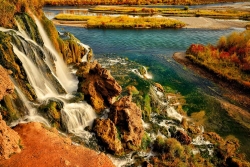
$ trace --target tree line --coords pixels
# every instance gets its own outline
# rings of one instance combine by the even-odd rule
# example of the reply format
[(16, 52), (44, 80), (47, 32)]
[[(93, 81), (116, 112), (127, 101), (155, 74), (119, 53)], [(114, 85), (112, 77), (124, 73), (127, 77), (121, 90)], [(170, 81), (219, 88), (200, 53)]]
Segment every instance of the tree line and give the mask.
[(77, 6), (80, 5), (152, 5), (156, 4), (167, 5), (187, 5), (204, 4), (215, 3), (234, 2), (242, 2), (242, 0), (45, 0), (45, 5), (71, 5)]

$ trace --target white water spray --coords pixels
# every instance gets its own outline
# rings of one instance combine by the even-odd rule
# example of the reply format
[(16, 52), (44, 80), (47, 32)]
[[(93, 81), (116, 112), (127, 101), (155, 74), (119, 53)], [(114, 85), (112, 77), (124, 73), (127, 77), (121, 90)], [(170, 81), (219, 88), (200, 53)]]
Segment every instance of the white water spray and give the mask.
[(85, 48), (85, 54), (82, 58), (82, 62), (87, 62), (87, 58), (90, 51), (90, 47), (87, 45), (80, 42), (77, 43), (84, 48)]

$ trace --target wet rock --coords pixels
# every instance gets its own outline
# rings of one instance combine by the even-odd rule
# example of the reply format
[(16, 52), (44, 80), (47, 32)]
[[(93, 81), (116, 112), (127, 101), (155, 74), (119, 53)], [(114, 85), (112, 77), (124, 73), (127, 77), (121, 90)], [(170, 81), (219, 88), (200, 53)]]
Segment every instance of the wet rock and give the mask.
[(16, 120), (26, 113), (27, 110), (23, 103), (14, 91), (14, 85), (10, 79), (8, 73), (7, 69), (6, 71), (0, 64), (0, 102), (0, 113), (1, 113), (3, 118), (7, 123), (7, 124), (15, 120)]
[(108, 150), (118, 155), (123, 153), (123, 148), (121, 142), (118, 138), (118, 133), (115, 124), (109, 119), (97, 119), (94, 121), (93, 130), (104, 144)]
[(132, 102), (132, 97), (130, 96), (126, 96), (117, 101), (111, 106), (109, 114), (109, 117), (120, 130), (121, 134), (121, 137), (124, 149), (132, 150), (136, 150), (137, 149), (141, 146), (141, 142), (144, 132), (144, 130), (142, 124), (142, 111), (137, 107), (135, 103)]
[(164, 89), (162, 85), (158, 83), (155, 83), (154, 85), (157, 89), (159, 91), (164, 92)]
[(0, 75), (1, 73), (0, 78), (0, 100), (2, 100), (5, 95), (10, 94), (14, 92), (14, 85), (11, 81), (8, 74), (7, 70), (5, 70), (0, 64)]
[(80, 64), (77, 73), (76, 73), (79, 78), (79, 80), (78, 91), (84, 93), (86, 100), (90, 102), (96, 111), (99, 112), (103, 110), (105, 108), (110, 106), (113, 102), (113, 98), (121, 93), (122, 89), (121, 87), (115, 80), (111, 75), (109, 70), (105, 70), (107, 69), (101, 67), (101, 65), (97, 63), (97, 61), (91, 62), (93, 63), (85, 62)]
[(0, 113), (0, 160), (4, 159), (8, 159), (13, 154), (22, 152), (19, 146), (20, 138), (17, 132), (16, 132), (6, 125), (6, 124), (4, 120), (2, 120), (2, 116)]
[(44, 102), (39, 108), (40, 113), (49, 121), (52, 126), (63, 131), (67, 130), (62, 120), (61, 109), (62, 111), (63, 106), (63, 102), (57, 99), (51, 98)]
[(186, 145), (190, 144), (192, 142), (192, 138), (187, 135), (189, 134), (187, 134), (183, 131), (180, 130), (176, 132), (175, 137), (181, 144)]

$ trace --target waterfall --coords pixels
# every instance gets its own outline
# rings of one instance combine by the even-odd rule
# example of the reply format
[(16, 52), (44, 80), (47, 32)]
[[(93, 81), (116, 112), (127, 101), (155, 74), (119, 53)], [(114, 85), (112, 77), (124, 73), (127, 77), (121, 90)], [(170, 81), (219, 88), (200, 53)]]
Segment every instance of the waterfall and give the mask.
[(59, 81), (69, 94), (70, 93), (71, 93), (77, 89), (77, 85), (78, 83), (77, 79), (70, 73), (70, 71), (64, 62), (62, 58), (59, 54), (54, 47), (54, 46), (48, 36), (39, 20), (34, 16), (40, 35), (41, 35), (44, 42), (45, 47), (54, 55), (56, 59), (55, 63), (56, 67), (56, 74), (59, 80)]
[(33, 87), (35, 90), (38, 100), (44, 100), (49, 97), (52, 97), (56, 96), (57, 93), (55, 89), (51, 84), (44, 76), (44, 75), (32, 61), (14, 45), (13, 46), (13, 50), (14, 52), (22, 62), (23, 64), (23, 66), (27, 74), (29, 82)]
[[(10, 127), (14, 127), (15, 126), (19, 123), (31, 122), (33, 121), (42, 123), (48, 126), (50, 126), (49, 122), (41, 116), (37, 114), (37, 112), (36, 108), (35, 108), (31, 106), (29, 101), (28, 100), (22, 92), (17, 86), (15, 86), (15, 89), (18, 95), (24, 104), (25, 106), (28, 110), (28, 115), (27, 115), (23, 118), (19, 120), (15, 121), (10, 124)], [(12, 80), (15, 84), (16, 85), (16, 84), (14, 80), (12, 78)]]
[[(0, 27), (0, 31), (12, 36), (12, 40), (13, 52), (21, 62), (21, 65), (25, 71), (29, 83), (33, 88), (37, 96), (37, 100), (31, 105), (32, 102), (28, 101), (21, 89), (19, 89), (19, 83), (15, 82), (15, 78), (12, 79), (17, 93), (20, 99), (28, 110), (27, 115), (14, 122), (12, 122), (10, 126), (14, 126), (21, 122), (29, 122), (33, 121), (37, 122), (41, 122), (50, 127), (50, 123), (44, 118), (40, 116), (36, 108), (49, 99), (57, 99), (63, 102), (63, 107), (61, 110), (61, 119), (67, 130), (67, 132), (72, 133), (84, 139), (88, 139), (92, 135), (83, 129), (87, 126), (91, 126), (95, 118), (97, 117), (92, 107), (84, 101), (82, 101), (75, 103), (70, 103), (69, 99), (74, 97), (73, 93), (77, 88), (78, 81), (74, 75), (70, 73), (70, 71), (60, 56), (56, 51), (42, 26), (40, 22), (35, 18), (36, 23), (43, 40), (45, 46), (41, 46), (31, 39), (17, 22), (18, 31)], [(81, 44), (81, 46), (85, 46), (89, 52), (89, 48), (87, 45)]]

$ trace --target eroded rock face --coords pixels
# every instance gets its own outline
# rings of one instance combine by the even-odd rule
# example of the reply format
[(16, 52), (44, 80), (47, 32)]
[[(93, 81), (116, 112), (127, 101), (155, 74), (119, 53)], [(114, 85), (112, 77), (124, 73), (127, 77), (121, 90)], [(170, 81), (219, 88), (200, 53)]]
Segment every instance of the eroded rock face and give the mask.
[(144, 130), (142, 124), (142, 111), (137, 107), (135, 103), (132, 102), (132, 97), (130, 96), (126, 96), (117, 101), (112, 105), (110, 109), (109, 118), (113, 121), (116, 126), (118, 126), (121, 132), (121, 136), (122, 142), (124, 144), (123, 148), (131, 150), (135, 150), (139, 148), (141, 144), (142, 136), (143, 138)]
[(94, 133), (95, 131), (97, 135), (106, 146), (108, 150), (112, 151), (113, 152), (118, 155), (121, 154), (124, 150), (122, 146), (122, 144), (120, 140), (118, 139), (117, 130), (114, 123), (109, 119), (96, 119), (94, 123), (94, 129), (93, 127)]
[[(126, 96), (117, 101), (111, 105), (110, 111), (108, 115), (109, 119), (96, 119), (93, 128), (98, 137), (108, 146), (108, 149), (119, 155), (122, 153), (121, 150), (127, 151), (136, 150), (140, 148), (143, 135), (144, 131), (142, 124), (142, 111), (137, 107), (135, 103), (132, 102), (132, 96)], [(119, 136), (121, 143), (117, 141), (117, 136)], [(118, 128), (119, 130), (119, 135), (118, 132)]]
[(11, 81), (8, 74), (7, 70), (5, 69), (0, 65), (0, 100), (2, 100), (5, 95), (13, 93), (14, 89), (14, 85)]
[(121, 87), (115, 80), (111, 75), (109, 70), (106, 69), (101, 67), (101, 65), (97, 63), (97, 61), (92, 62), (94, 63), (85, 62), (80, 64), (79, 68), (77, 72), (77, 76), (79, 77), (79, 84), (78, 88), (80, 92), (84, 93), (86, 100), (89, 100), (92, 105), (97, 112), (101, 112), (104, 108), (108, 107), (112, 104), (113, 98), (121, 93), (122, 89)]
[(11, 155), (15, 153), (20, 153), (21, 151), (20, 147), (19, 146), (20, 138), (17, 132), (16, 132), (6, 125), (5, 121), (3, 120), (1, 114), (0, 115), (0, 160), (5, 159), (11, 158), (10, 157)]
[[(0, 160), (3, 159), (8, 159), (12, 153), (19, 153), (21, 150), (18, 145), (20, 138), (18, 134), (16, 132), (6, 125), (6, 123), (2, 118), (1, 112), (0, 115)], [(0, 65), (0, 101), (2, 100), (4, 96), (13, 92), (14, 90), (14, 85), (11, 81), (6, 70)]]

